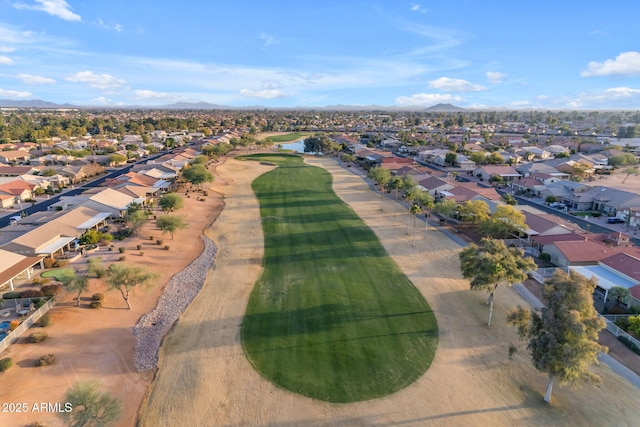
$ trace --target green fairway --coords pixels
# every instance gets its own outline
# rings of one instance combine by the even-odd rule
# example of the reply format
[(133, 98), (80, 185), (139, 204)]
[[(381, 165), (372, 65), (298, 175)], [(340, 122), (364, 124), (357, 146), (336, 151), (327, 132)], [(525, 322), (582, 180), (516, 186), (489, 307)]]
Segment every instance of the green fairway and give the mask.
[(388, 255), (371, 229), (332, 191), (332, 176), (323, 169), (304, 164), (300, 156), (272, 155), (244, 157), (280, 165), (254, 181), (253, 188), (259, 200), (265, 239), (264, 271), (251, 294), (242, 327), (243, 344), (250, 361), (260, 373), (280, 387), (314, 398), (334, 402), (355, 402), (387, 395), (403, 388), (419, 378), (429, 366), (434, 356), (437, 343), (437, 327), (434, 315), (426, 301)]
[(290, 133), (279, 135), (272, 136), (265, 138), (269, 141), (275, 143), (283, 143), (296, 141), (309, 135), (312, 133), (304, 132), (293, 132), (295, 133)]

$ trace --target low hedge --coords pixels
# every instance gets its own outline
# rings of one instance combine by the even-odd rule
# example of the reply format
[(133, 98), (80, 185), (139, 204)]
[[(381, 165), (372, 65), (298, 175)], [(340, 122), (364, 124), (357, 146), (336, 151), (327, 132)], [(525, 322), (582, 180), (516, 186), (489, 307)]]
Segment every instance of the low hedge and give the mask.
[(618, 336), (618, 340), (622, 342), (624, 344), (631, 350), (638, 355), (640, 355), (640, 347), (639, 347), (627, 337), (620, 335), (622, 336)]
[(44, 341), (48, 338), (48, 334), (45, 332), (36, 332), (31, 334), (30, 334), (28, 338), (30, 343), (39, 343)]
[(11, 291), (3, 294), (2, 298), (5, 300), (12, 299), (16, 299), (21, 297), (21, 292), (19, 291)]
[(55, 355), (51, 353), (50, 354), (46, 354), (40, 357), (39, 360), (39, 366), (48, 366), (52, 365), (55, 361)]

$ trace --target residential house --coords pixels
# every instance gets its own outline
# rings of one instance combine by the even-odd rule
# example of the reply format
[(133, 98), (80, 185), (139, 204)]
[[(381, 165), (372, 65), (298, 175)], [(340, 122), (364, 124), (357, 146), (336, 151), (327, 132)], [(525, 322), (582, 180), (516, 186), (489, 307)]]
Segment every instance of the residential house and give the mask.
[(34, 185), (33, 185), (18, 178), (9, 178), (1, 179), (0, 177), (0, 195), (8, 195), (13, 197), (15, 202), (17, 203), (33, 198)]
[(558, 241), (544, 246), (544, 252), (549, 253), (551, 257), (551, 262), (560, 267), (597, 265), (599, 261), (616, 254), (623, 253), (627, 253), (634, 256), (640, 256), (640, 248), (635, 247), (617, 246), (611, 246), (604, 243), (588, 239), (583, 241)]
[(31, 158), (31, 154), (26, 150), (10, 150), (6, 151), (0, 151), (0, 163), (8, 164), (25, 163)]
[(570, 208), (579, 211), (591, 210), (593, 205), (593, 195), (590, 191), (592, 187), (578, 182), (566, 180), (555, 182), (546, 185), (546, 188), (540, 191), (540, 196), (544, 199), (550, 196), (555, 197), (557, 201), (562, 202)]
[(510, 166), (500, 166), (486, 165), (478, 168), (473, 171), (473, 174), (479, 178), (484, 181), (489, 181), (495, 177), (500, 177), (504, 181), (508, 181), (510, 182), (522, 176), (514, 167)]
[(451, 188), (455, 187), (455, 184), (437, 177), (432, 177), (431, 177), (417, 181), (417, 187), (423, 191), (427, 192), (436, 199), (441, 198), (440, 193), (445, 192)]
[[(611, 216), (617, 216), (619, 211), (621, 216), (623, 211), (633, 209), (640, 210), (640, 195), (636, 192), (630, 192), (608, 187), (597, 186), (592, 189), (593, 199), (593, 210), (601, 211)], [(625, 219), (623, 216), (621, 219)]]
[(461, 168), (463, 170), (472, 170), (476, 169), (477, 166), (475, 162), (471, 160), (467, 157), (461, 154), (458, 154), (455, 163), (454, 161), (454, 166)]
[(42, 269), (43, 268), (42, 257), (38, 256), (29, 257), (0, 249), (0, 288), (7, 286), (13, 291), (14, 289), (14, 281), (21, 278), (30, 279), (33, 277), (34, 273), (33, 267), (37, 265)]

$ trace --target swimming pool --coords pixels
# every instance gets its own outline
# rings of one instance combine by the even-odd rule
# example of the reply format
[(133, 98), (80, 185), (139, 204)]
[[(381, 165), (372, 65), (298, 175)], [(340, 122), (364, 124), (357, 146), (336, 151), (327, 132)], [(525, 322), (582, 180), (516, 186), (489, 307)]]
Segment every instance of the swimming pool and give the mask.
[(7, 335), (7, 330), (8, 332), (9, 328), (11, 322), (9, 321), (4, 321), (0, 322), (0, 341), (4, 339)]

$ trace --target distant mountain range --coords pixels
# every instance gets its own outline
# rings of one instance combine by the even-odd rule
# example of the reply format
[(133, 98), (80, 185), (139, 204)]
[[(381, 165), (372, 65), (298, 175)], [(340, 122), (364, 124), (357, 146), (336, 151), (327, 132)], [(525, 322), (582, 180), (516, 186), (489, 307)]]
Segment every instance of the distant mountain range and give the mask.
[(427, 108), (420, 106), (389, 106), (369, 105), (365, 106), (359, 105), (335, 105), (320, 107), (305, 107), (277, 108), (261, 106), (250, 106), (236, 107), (200, 102), (193, 103), (183, 102), (158, 106), (141, 106), (137, 105), (115, 106), (81, 106), (69, 104), (60, 104), (36, 99), (32, 100), (20, 100), (0, 99), (0, 108), (24, 108), (47, 109), (67, 109), (71, 108), (84, 109), (88, 108), (95, 109), (138, 109), (161, 110), (275, 110), (304, 110), (327, 111), (437, 111), (446, 112), (467, 111), (463, 108), (449, 104), (438, 104)]

